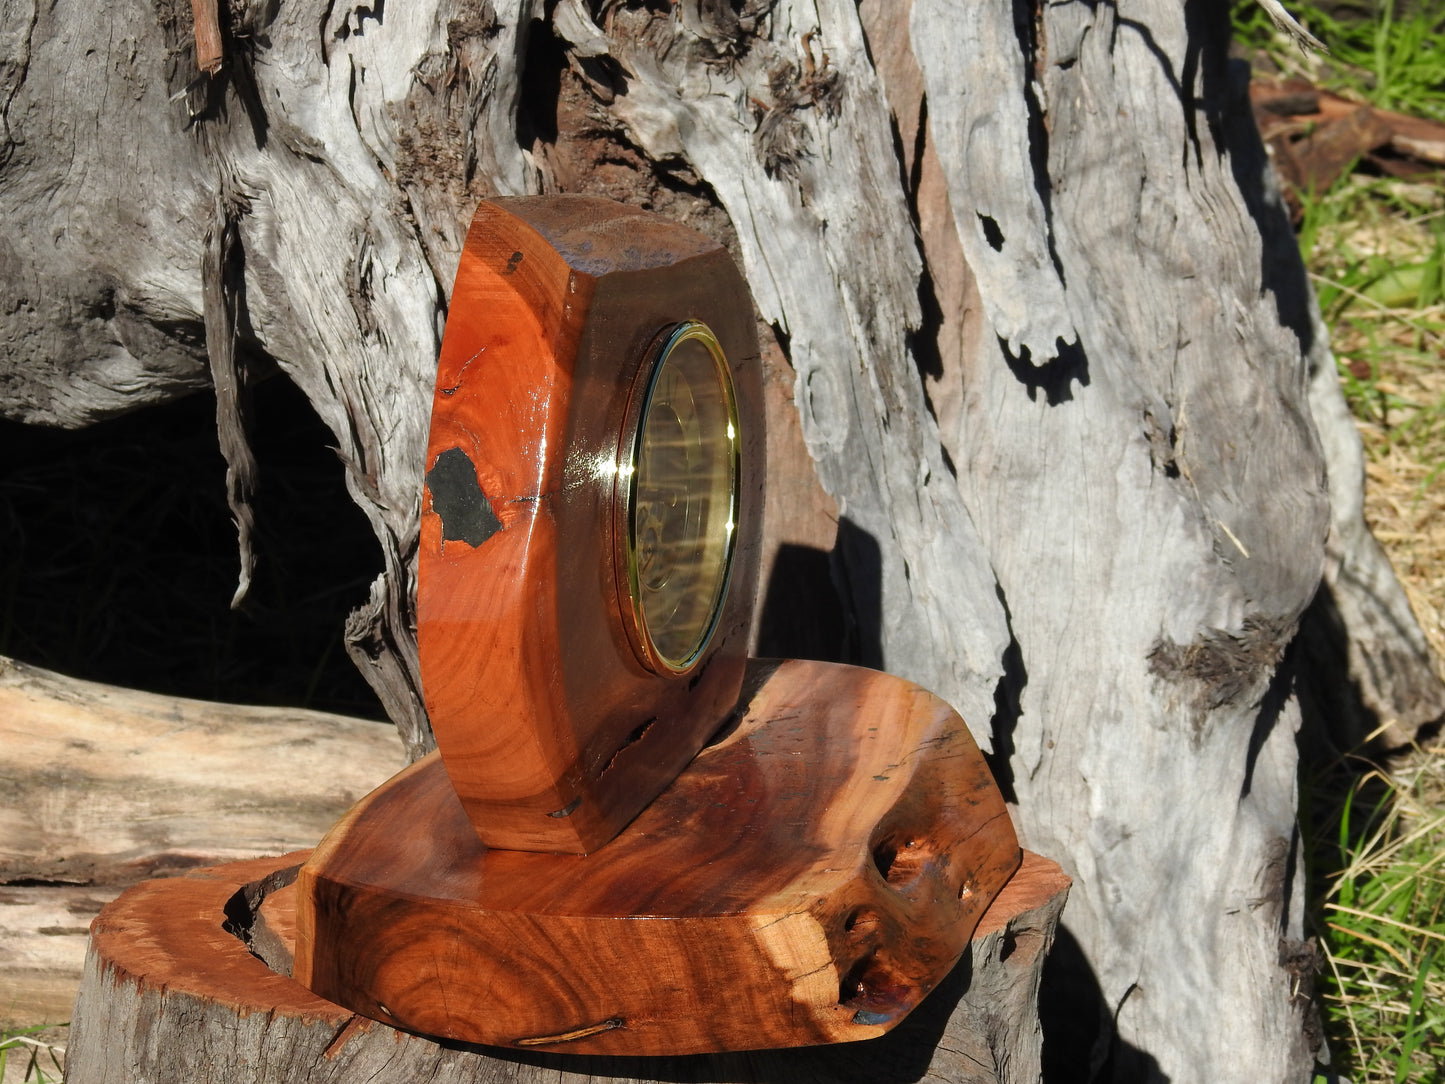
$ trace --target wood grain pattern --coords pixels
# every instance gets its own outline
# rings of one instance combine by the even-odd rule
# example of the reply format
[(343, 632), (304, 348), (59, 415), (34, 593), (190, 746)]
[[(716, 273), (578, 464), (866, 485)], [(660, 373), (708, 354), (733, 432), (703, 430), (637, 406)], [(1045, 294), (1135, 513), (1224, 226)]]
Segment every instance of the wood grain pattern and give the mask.
[[(418, 594), (418, 636), (425, 699), (446, 769), (477, 834), (491, 847), (584, 853), (608, 841), (682, 769), (733, 708), (740, 686), (757, 571), (761, 508), (763, 427), (758, 352), (746, 287), (723, 249), (698, 233), (635, 209), (595, 198), (495, 200), (478, 208), (458, 272), (436, 383), (422, 512)], [(710, 324), (727, 354), (738, 399), (742, 436), (741, 496), (732, 577), (717, 631), (696, 664), (683, 674), (654, 675), (639, 661), (622, 626), (623, 595), (614, 570), (614, 479), (629, 394), (658, 334), (687, 318)]]
[(750, 663), (748, 708), (734, 730), (710, 747), (611, 844), (588, 857), (488, 850), (476, 841), (435, 755), (414, 765), (365, 800), (324, 840), (298, 877), (296, 977), (321, 995), (373, 1018), (431, 1035), (519, 1048), (543, 1047), (601, 1053), (658, 1054), (790, 1046), (875, 1037), (897, 1024), (950, 971), (991, 899), (1018, 865), (1020, 849), (1002, 799), (962, 720), (938, 697), (890, 675), (832, 663)]
[(1056, 864), (1025, 851), (1022, 867), (993, 901), (953, 973), (909, 1018), (882, 1038), (871, 1042), (786, 1050), (660, 1058), (591, 1056), (441, 1043), (356, 1016), (275, 972), (247, 948), (256, 914), (281, 915), (274, 928), (285, 930), (285, 889), (266, 896), (254, 913), (237, 912), (233, 902), (258, 885), (276, 882), (306, 854), (222, 866), (136, 887), (109, 906), (96, 921), (67, 1052), (66, 1076), (74, 1084), (126, 1084), (141, 1079), (165, 1082), (242, 1079), (263, 1084), (349, 1084), (362, 1080), (377, 1084), (471, 1084), (479, 1080), (505, 1080), (518, 1084), (588, 1084), (602, 1077), (616, 1084), (648, 1084), (660, 1080), (739, 1083), (800, 1080), (848, 1084), (911, 1084), (921, 1079), (959, 1084), (1023, 1084), (1039, 1080), (1040, 1040), (1036, 1003), (1040, 973), (1070, 884)]
[(213, 76), (220, 71), (224, 61), (223, 41), (220, 33), (217, 0), (192, 0), (196, 61), (197, 68)]

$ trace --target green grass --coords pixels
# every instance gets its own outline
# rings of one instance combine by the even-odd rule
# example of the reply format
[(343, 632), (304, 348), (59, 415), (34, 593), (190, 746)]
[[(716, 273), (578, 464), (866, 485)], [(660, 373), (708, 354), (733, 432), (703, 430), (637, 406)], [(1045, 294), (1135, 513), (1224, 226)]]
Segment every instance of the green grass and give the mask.
[(1438, 1080), (1445, 1071), (1445, 867), (1445, 812), (1437, 805), (1445, 779), (1445, 749), (1436, 749), (1401, 772), (1374, 767), (1348, 785), (1343, 803), (1324, 821), (1310, 851), (1314, 865), (1333, 870), (1321, 880), (1312, 911), (1327, 958), (1321, 981), (1329, 1013), (1328, 1026), (1335, 1069), (1357, 1083)]
[(1342, 7), (1351, 14), (1333, 15), (1307, 4), (1288, 4), (1295, 16), (1330, 49), (1328, 57), (1303, 57), (1297, 48), (1277, 34), (1267, 16), (1253, 2), (1236, 10), (1236, 39), (1266, 54), (1279, 70), (1311, 78), (1317, 84), (1341, 94), (1389, 110), (1445, 121), (1445, 24), (1445, 1), (1427, 0), (1407, 5), (1390, 0), (1364, 1)]
[(1362, 427), (1367, 449), (1375, 463), (1386, 464), (1395, 451), (1403, 451), (1425, 470), (1415, 483), (1422, 499), (1445, 467), (1445, 380), (1441, 379), (1441, 360), (1445, 355), (1445, 187), (1438, 175), (1430, 182), (1406, 183), (1391, 179), (1347, 176), (1322, 196), (1304, 193), (1300, 243), (1335, 347), (1346, 397)]
[(32, 1027), (0, 1030), (0, 1081), (20, 1080), (42, 1084), (60, 1081), (62, 1077), (64, 1048), (49, 1041), (57, 1027), (64, 1027), (68, 1025), (40, 1025)]
[[(1341, 381), (1365, 444), (1369, 476), (1367, 511), (1377, 537), (1386, 545), (1437, 652), (1445, 645), (1445, 366), (1445, 305), (1442, 301), (1442, 271), (1445, 267), (1445, 184), (1438, 175), (1427, 183), (1348, 175), (1325, 194), (1304, 194), (1300, 241), (1336, 351)], [(1417, 752), (1393, 770), (1373, 767), (1335, 787), (1322, 804), (1335, 806), (1309, 852), (1318, 894), (1311, 915), (1327, 961), (1321, 980), (1329, 1042), (1336, 1068), (1356, 1084), (1439, 1081), (1445, 1073), (1445, 766), (1445, 746)]]

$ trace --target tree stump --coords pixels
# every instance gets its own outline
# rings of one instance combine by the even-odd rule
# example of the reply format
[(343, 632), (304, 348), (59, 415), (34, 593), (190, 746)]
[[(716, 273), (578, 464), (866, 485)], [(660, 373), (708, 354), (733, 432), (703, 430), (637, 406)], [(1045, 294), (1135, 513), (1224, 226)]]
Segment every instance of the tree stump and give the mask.
[(435, 1041), (367, 1020), (312, 994), (287, 975), (294, 933), (292, 893), (285, 890), (308, 851), (285, 856), (230, 864), (135, 886), (109, 905), (95, 921), (67, 1057), (67, 1079), (74, 1084), (223, 1080), (266, 1082), (435, 1082), (492, 1081), (581, 1083), (601, 1076), (615, 1081), (792, 1081), (882, 1082), (927, 1080), (974, 1084), (1038, 1080), (1042, 1039), (1036, 1010), (1040, 975), (1070, 883), (1055, 863), (1026, 851), (1022, 867), (987, 911), (954, 971), (907, 1020), (882, 1038), (857, 1043), (728, 1054), (649, 1058), (550, 1054)]

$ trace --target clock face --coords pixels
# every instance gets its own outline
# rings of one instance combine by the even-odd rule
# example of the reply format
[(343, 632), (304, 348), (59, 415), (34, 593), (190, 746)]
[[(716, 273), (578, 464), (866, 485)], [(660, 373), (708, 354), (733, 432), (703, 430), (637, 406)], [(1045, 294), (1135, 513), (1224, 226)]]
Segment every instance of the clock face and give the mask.
[(713, 334), (702, 322), (684, 322), (662, 338), (639, 379), (643, 382), (635, 396), (618, 477), (626, 576), (632, 607), (630, 630), (642, 660), (652, 669), (680, 672), (691, 666), (705, 649), (724, 601), (733, 554), (738, 500), (739, 448), (737, 407), (725, 357)]

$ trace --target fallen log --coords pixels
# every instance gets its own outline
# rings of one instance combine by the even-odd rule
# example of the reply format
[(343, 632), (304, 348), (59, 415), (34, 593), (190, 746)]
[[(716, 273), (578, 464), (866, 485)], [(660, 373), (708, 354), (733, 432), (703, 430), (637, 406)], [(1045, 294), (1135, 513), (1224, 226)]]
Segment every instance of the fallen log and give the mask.
[(68, 1019), (81, 972), (88, 922), (121, 888), (146, 878), (313, 844), (346, 809), (405, 762), (400, 740), (390, 726), (300, 709), (215, 704), (83, 682), (0, 657), (0, 786), (7, 798), (0, 810), (0, 971), (7, 983), (0, 1014), (7, 1023), (27, 1025)]

